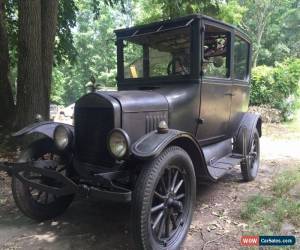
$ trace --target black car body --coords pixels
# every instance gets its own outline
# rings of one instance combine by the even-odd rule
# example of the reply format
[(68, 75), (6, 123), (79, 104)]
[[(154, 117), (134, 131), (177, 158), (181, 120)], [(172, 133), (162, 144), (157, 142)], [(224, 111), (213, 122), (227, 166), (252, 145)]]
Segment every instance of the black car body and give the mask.
[[(190, 223), (194, 198), (195, 180), (208, 182), (217, 180), (236, 165), (241, 164), (244, 180), (251, 180), (255, 178), (259, 164), (259, 138), (261, 134), (261, 119), (258, 115), (247, 113), (249, 103), (251, 43), (247, 35), (232, 26), (202, 15), (193, 15), (172, 20), (164, 21), (115, 31), (117, 39), (118, 92), (93, 92), (82, 97), (75, 103), (74, 126), (50, 122), (42, 122), (31, 125), (16, 133), (16, 136), (34, 133), (43, 133), (47, 139), (32, 148), (40, 148), (43, 144), (50, 151), (65, 158), (65, 173), (58, 172), (58, 163), (53, 159), (44, 157), (22, 163), (10, 163), (2, 164), (2, 168), (10, 173), (15, 180), (14, 195), (18, 205), (24, 213), (35, 219), (46, 219), (57, 215), (67, 207), (68, 202), (59, 201), (64, 204), (55, 214), (36, 214), (32, 211), (26, 211), (18, 198), (21, 183), (23, 189), (29, 187), (71, 200), (71, 196), (79, 193), (84, 195), (119, 201), (133, 201), (133, 212), (139, 220), (133, 219), (134, 228), (133, 232), (137, 249), (177, 249), (184, 239)], [(181, 162), (184, 167), (178, 166), (173, 169), (164, 165), (167, 158), (174, 163)], [(152, 213), (158, 212), (157, 217), (143, 218), (147, 204)], [(37, 174), (43, 179), (39, 182), (34, 181), (29, 172)], [(167, 182), (164, 178), (170, 178), (168, 191), (161, 182)], [(164, 202), (155, 201), (155, 193), (163, 193), (159, 198)], [(152, 230), (146, 230), (143, 221), (150, 224)], [(158, 179), (152, 183), (147, 182), (151, 177)], [(165, 177), (165, 170), (158, 172), (165, 168), (171, 177)], [(150, 196), (148, 203), (140, 198)], [(153, 190), (148, 194), (146, 189), (152, 186)], [(183, 194), (175, 196), (180, 189)], [(182, 178), (178, 184), (178, 175)]]

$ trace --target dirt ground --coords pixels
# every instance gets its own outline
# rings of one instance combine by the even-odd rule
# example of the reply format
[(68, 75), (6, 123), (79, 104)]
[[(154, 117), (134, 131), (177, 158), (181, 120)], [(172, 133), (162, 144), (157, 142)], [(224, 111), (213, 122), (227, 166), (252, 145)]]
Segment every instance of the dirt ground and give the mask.
[[(247, 226), (240, 218), (241, 207), (250, 195), (267, 192), (273, 177), (281, 171), (296, 166), (300, 166), (300, 131), (283, 125), (266, 125), (263, 131), (264, 135), (261, 140), (262, 162), (258, 177), (254, 182), (246, 183), (242, 182), (240, 171), (238, 167), (214, 184), (198, 187), (197, 200), (197, 205), (190, 231), (182, 249), (192, 250), (205, 249), (240, 249), (240, 235), (247, 230)], [(11, 197), (9, 178), (0, 176), (0, 249), (51, 249), (55, 250), (68, 249), (84, 250), (95, 249), (131, 249), (129, 224), (130, 204), (120, 204), (89, 200), (76, 200), (62, 217), (55, 220), (42, 223), (37, 223), (23, 216), (16, 207)], [(293, 228), (293, 234), (300, 240), (300, 228)], [(300, 244), (296, 248), (300, 249)]]

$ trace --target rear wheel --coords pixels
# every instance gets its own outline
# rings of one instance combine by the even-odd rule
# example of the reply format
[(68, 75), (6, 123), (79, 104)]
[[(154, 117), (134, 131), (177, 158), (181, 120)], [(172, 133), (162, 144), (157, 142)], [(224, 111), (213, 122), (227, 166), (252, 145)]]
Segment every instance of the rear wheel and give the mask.
[[(73, 200), (74, 195), (61, 196), (57, 196), (53, 194), (35, 189), (22, 183), (17, 177), (13, 176), (12, 181), (12, 193), (17, 206), (25, 215), (35, 220), (40, 221), (51, 219), (63, 213)], [(54, 148), (52, 141), (48, 139), (41, 139), (30, 145), (21, 155), (18, 162), (26, 162), (34, 160), (53, 160), (57, 161), (58, 165), (57, 171), (66, 174), (67, 160), (64, 156), (59, 154)], [(35, 173), (24, 171), (22, 174), (35, 182), (55, 186), (54, 180)]]
[(176, 146), (172, 146), (163, 151), (161, 155), (143, 167), (137, 182), (133, 196), (132, 215), (134, 242), (136, 249), (152, 250), (169, 249), (167, 250), (178, 249), (183, 242), (187, 234), (191, 221), (194, 208), (196, 191), (196, 182), (194, 170), (192, 162), (187, 153), (181, 148)]
[(251, 138), (249, 147), (248, 148), (248, 159), (242, 162), (241, 163), (241, 170), (244, 181), (251, 181), (255, 179), (258, 173), (258, 171), (260, 164), (260, 147), (259, 134), (257, 130), (258, 129), (256, 129), (253, 134), (252, 138)]

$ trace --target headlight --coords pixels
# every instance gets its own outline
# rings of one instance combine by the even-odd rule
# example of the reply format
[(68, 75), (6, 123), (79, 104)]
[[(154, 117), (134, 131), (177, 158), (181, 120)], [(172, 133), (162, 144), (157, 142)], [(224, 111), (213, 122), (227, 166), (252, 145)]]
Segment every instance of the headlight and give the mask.
[(59, 150), (63, 150), (71, 143), (72, 139), (72, 134), (70, 130), (64, 126), (62, 125), (60, 125), (56, 127), (54, 133), (54, 141), (56, 146)]
[(108, 148), (113, 157), (120, 159), (124, 157), (124, 156), (128, 154), (130, 141), (129, 142), (129, 138), (126, 132), (121, 129), (114, 129), (114, 130), (110, 132), (108, 139)]

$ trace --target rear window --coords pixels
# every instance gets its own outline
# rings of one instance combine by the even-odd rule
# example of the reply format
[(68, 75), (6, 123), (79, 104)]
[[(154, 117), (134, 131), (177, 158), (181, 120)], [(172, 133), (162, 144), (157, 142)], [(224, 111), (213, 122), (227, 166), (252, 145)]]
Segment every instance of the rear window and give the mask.
[(205, 29), (204, 38), (204, 42), (202, 67), (202, 71), (205, 77), (224, 78), (229, 78), (230, 54), (230, 33), (228, 32), (213, 26), (207, 25)]
[(233, 75), (234, 79), (244, 80), (248, 80), (248, 71), (249, 51), (249, 44), (244, 40), (237, 36), (235, 37), (234, 48), (234, 68)]

